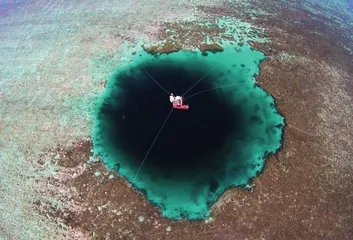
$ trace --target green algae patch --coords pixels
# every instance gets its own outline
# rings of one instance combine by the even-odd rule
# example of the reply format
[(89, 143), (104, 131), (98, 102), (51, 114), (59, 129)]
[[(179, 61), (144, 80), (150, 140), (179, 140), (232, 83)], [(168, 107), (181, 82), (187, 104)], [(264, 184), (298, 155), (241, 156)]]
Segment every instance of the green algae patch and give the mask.
[[(265, 56), (245, 45), (235, 48), (231, 45), (222, 46), (223, 52), (203, 54), (199, 52), (182, 51), (166, 54), (149, 54), (145, 52), (137, 52), (131, 61), (115, 71), (109, 79), (106, 90), (98, 103), (92, 136), (95, 154), (100, 155), (107, 167), (119, 173), (136, 188), (144, 193), (147, 199), (159, 207), (165, 217), (176, 219), (203, 219), (209, 215), (211, 207), (224, 191), (233, 186), (248, 186), (255, 177), (264, 169), (265, 161), (269, 154), (274, 154), (281, 149), (284, 119), (276, 109), (273, 97), (256, 85), (255, 76), (259, 70), (259, 65)], [(185, 95), (185, 103), (191, 107), (187, 110), (173, 110), (165, 121), (172, 108), (169, 98), (170, 91), (177, 95)], [(149, 150), (164, 122), (164, 126), (150, 151)], [(137, 176), (135, 176), (148, 151), (149, 153)], [(192, 86), (202, 78), (200, 82), (192, 88)]]

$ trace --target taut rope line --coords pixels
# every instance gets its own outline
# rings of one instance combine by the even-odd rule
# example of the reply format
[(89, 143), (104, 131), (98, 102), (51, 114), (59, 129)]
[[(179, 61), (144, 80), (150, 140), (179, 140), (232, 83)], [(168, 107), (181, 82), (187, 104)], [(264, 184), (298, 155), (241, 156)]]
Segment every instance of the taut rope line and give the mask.
[(148, 75), (151, 79), (152, 80), (162, 89), (169, 95), (170, 93), (156, 81), (148, 72), (142, 64), (142, 66), (143, 68)]
[(200, 79), (186, 91), (182, 96), (183, 96), (188, 92), (194, 87), (202, 80), (215, 68), (213, 68), (210, 70)]
[(208, 89), (203, 90), (190, 95), (191, 96), (186, 97), (185, 100), (190, 98), (196, 95), (209, 91), (222, 88), (234, 86), (239, 85), (237, 82), (236, 84), (232, 84), (216, 87), (215, 87)]
[(169, 113), (160, 129), (159, 130), (159, 131), (153, 141), (149, 149), (142, 162), (133, 179), (134, 181), (139, 172), (142, 167), (142, 166), (147, 158), (147, 157), (156, 141), (158, 137), (170, 116), (174, 108), (172, 108)]

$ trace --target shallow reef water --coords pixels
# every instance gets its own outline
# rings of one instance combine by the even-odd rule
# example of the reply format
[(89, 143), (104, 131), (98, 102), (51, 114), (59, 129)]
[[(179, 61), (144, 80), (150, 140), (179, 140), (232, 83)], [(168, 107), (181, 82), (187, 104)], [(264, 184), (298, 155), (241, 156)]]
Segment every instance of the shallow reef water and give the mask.
[[(265, 59), (264, 55), (245, 44), (241, 47), (227, 44), (222, 52), (204, 54), (200, 52), (182, 51), (169, 54), (151, 55), (143, 51), (135, 54), (132, 61), (118, 68), (108, 81), (107, 88), (98, 104), (92, 136), (95, 154), (100, 155), (108, 168), (116, 171), (135, 187), (144, 193), (147, 199), (159, 207), (165, 217), (176, 219), (202, 219), (209, 215), (211, 206), (226, 189), (235, 186), (246, 186), (264, 169), (265, 161), (269, 154), (274, 154), (281, 148), (283, 135), (284, 119), (276, 109), (275, 102), (272, 96), (256, 85), (255, 76), (258, 72), (260, 62)], [(135, 175), (162, 125), (172, 108), (167, 91), (181, 96), (202, 77), (201, 81), (185, 94), (185, 103), (191, 107), (187, 110), (173, 110), (135, 179)], [(166, 91), (155, 83), (152, 78), (156, 80)]]

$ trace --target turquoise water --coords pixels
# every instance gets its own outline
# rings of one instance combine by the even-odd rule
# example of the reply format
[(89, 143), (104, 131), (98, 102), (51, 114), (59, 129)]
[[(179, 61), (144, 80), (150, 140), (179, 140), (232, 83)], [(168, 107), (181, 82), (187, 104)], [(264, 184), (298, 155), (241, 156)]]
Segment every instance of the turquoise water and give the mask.
[[(200, 52), (181, 51), (176, 53), (153, 56), (144, 52), (136, 53), (133, 61), (118, 69), (110, 78), (105, 92), (98, 104), (93, 136), (94, 152), (101, 156), (106, 166), (122, 175), (138, 189), (143, 192), (150, 201), (160, 208), (164, 216), (173, 219), (202, 219), (209, 215), (211, 206), (225, 190), (233, 186), (246, 186), (264, 169), (266, 156), (275, 153), (281, 148), (284, 120), (277, 110), (272, 96), (256, 85), (254, 77), (259, 71), (259, 63), (266, 58), (262, 53), (251, 49), (248, 45), (240, 46), (226, 45), (223, 52), (203, 56)], [(190, 109), (183, 112), (174, 111), (161, 133), (136, 178), (134, 177), (149, 147), (168, 114), (170, 107), (167, 94), (152, 81), (141, 68), (141, 64), (169, 91), (184, 92), (206, 72), (212, 69), (211, 73), (186, 95)], [(217, 88), (212, 91), (197, 93), (209, 88)], [(182, 149), (170, 148), (180, 143)], [(154, 103), (153, 109), (148, 102)]]

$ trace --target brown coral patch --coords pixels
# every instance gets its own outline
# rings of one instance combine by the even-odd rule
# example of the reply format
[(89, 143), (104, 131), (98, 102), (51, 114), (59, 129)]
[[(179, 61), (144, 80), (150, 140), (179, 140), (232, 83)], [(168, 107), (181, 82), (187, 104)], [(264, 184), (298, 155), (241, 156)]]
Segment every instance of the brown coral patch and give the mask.
[(211, 43), (213, 44), (203, 44), (199, 45), (199, 47), (197, 48), (199, 48), (201, 52), (205, 52), (209, 51), (214, 53), (218, 52), (222, 52), (224, 49), (220, 45), (216, 43)]
[(188, 47), (192, 46), (194, 47), (201, 43), (205, 42), (208, 37), (209, 41), (216, 42), (220, 39), (221, 34), (223, 39), (234, 40), (234, 38), (230, 35), (225, 35), (225, 29), (218, 26), (213, 22), (210, 23), (210, 25), (197, 24), (190, 22), (174, 22), (172, 23), (167, 23), (163, 24), (160, 32), (158, 38), (162, 40), (167, 39), (173, 39), (179, 43), (184, 47)]
[(147, 52), (153, 55), (157, 54), (166, 53), (178, 52), (179, 51), (182, 49), (182, 46), (175, 42), (167, 41), (163, 44), (160, 44), (152, 46), (148, 46), (142, 45), (142, 48)]

